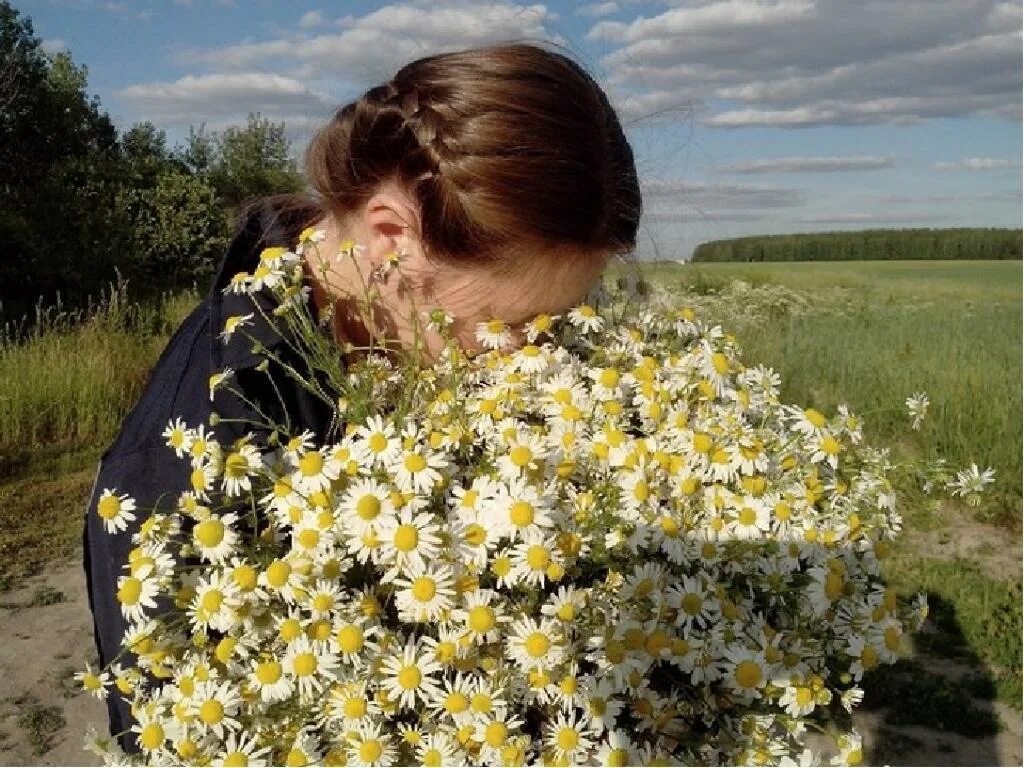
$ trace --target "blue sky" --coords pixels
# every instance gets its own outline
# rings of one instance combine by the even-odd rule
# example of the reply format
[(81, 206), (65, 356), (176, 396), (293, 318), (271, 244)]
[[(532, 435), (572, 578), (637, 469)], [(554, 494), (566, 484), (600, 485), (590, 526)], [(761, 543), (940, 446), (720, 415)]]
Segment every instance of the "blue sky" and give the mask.
[(642, 257), (686, 258), (701, 241), (751, 234), (901, 227), (1021, 227), (1022, 8), (1019, 0), (628, 0), (594, 3), (449, 0), (290, 2), (283, 0), (23, 0), (16, 3), (48, 50), (68, 49), (89, 71), (89, 87), (122, 128), (147, 118), (166, 130), (172, 143), (186, 137), (189, 125), (217, 128), (243, 121), (250, 110), (286, 122), (297, 155), (310, 134), (330, 113), (414, 58), (436, 52), (508, 40), (554, 41), (566, 47), (604, 86), (627, 128), (641, 177), (645, 206), (638, 251)]

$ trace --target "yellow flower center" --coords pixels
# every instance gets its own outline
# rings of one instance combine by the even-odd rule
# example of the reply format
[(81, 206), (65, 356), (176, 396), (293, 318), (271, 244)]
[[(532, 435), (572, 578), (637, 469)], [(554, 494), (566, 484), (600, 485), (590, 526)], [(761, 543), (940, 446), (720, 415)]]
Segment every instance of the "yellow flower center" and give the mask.
[(529, 502), (523, 501), (517, 501), (511, 506), (509, 514), (511, 522), (518, 527), (525, 527), (531, 525), (534, 519), (534, 508)]
[(266, 572), (267, 574), (268, 583), (275, 588), (283, 587), (289, 578), (291, 571), (291, 567), (287, 562), (280, 560), (274, 560), (268, 567)]
[(293, 664), (296, 676), (308, 676), (314, 674), (317, 668), (317, 657), (312, 653), (304, 652), (296, 655)]
[(533, 457), (532, 452), (529, 447), (521, 445), (516, 445), (510, 452), (510, 459), (513, 464), (518, 467), (525, 467), (532, 461)]
[(122, 583), (117, 592), (117, 598), (119, 602), (125, 605), (133, 605), (137, 603), (141, 595), (142, 587), (142, 582), (138, 578), (132, 577), (127, 577)]
[(202, 721), (210, 726), (218, 723), (223, 719), (224, 713), (223, 705), (219, 701), (212, 699), (204, 701), (200, 708), (199, 716)]
[(204, 547), (213, 548), (220, 544), (224, 537), (225, 531), (225, 526), (220, 520), (211, 518), (203, 521), (194, 528), (195, 537)]
[(246, 474), (248, 467), (248, 460), (241, 454), (237, 452), (231, 452), (225, 461), (224, 468), (225, 475), (234, 478), (238, 478), (242, 477)]
[(454, 691), (445, 698), (444, 706), (447, 711), (453, 714), (457, 714), (463, 712), (468, 708), (469, 704), (467, 697), (462, 693), (458, 691)]
[(263, 685), (270, 685), (275, 683), (280, 679), (282, 672), (282, 668), (280, 663), (275, 661), (271, 661), (258, 664), (256, 670), (256, 676), (259, 682)]
[(740, 662), (737, 666), (735, 672), (735, 679), (741, 687), (748, 688), (756, 687), (762, 681), (762, 671), (761, 667), (756, 661), (746, 660)]
[(119, 498), (114, 496), (108, 496), (101, 499), (97, 506), (97, 511), (100, 517), (106, 520), (114, 519), (120, 511), (121, 507), (121, 503)]
[(525, 649), (530, 656), (537, 658), (544, 656), (548, 652), (551, 643), (548, 637), (544, 634), (540, 632), (532, 632), (526, 639), (524, 645)]
[(151, 723), (141, 730), (139, 738), (139, 742), (143, 748), (150, 750), (154, 750), (163, 744), (165, 737), (164, 731), (162, 727), (159, 723)]
[(317, 451), (312, 451), (305, 454), (299, 461), (299, 468), (302, 474), (307, 477), (313, 477), (320, 474), (324, 465), (324, 460), (322, 455)]
[(579, 743), (579, 734), (575, 729), (564, 727), (559, 730), (557, 737), (557, 742), (560, 749), (567, 752), (575, 750)]
[(433, 579), (424, 576), (416, 579), (412, 586), (412, 592), (415, 598), (422, 602), (428, 602), (433, 599), (437, 592), (436, 583)]
[(393, 540), (396, 548), (403, 552), (409, 552), (414, 550), (418, 544), (418, 531), (413, 525), (407, 524), (402, 524), (396, 529)]
[(414, 665), (410, 665), (402, 667), (398, 674), (398, 682), (401, 687), (406, 690), (412, 690), (419, 686), (422, 678), (421, 671)]
[(357, 652), (362, 649), (364, 642), (364, 638), (363, 633), (360, 627), (355, 625), (347, 625), (338, 630), (337, 636), (337, 640), (342, 652), (351, 654)]

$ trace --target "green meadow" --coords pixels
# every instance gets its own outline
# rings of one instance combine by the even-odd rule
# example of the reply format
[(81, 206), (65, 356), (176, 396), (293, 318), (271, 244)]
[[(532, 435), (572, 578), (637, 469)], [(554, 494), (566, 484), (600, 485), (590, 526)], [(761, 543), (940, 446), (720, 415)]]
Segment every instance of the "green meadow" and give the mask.
[[(648, 292), (694, 308), (698, 315), (737, 336), (746, 365), (766, 364), (780, 373), (782, 400), (831, 413), (842, 402), (862, 419), (866, 441), (893, 447), (895, 457), (945, 457), (952, 468), (994, 467), (997, 480), (977, 509), (952, 501), (933, 502), (909, 479), (903, 484), (905, 529), (885, 576), (903, 595), (926, 591), (931, 607), (930, 631), (916, 640), (917, 655), (866, 679), (865, 707), (882, 707), (888, 728), (908, 724), (989, 736), (1001, 727), (990, 706), (996, 701), (1020, 709), (1021, 695), (1021, 261), (861, 262), (645, 264), (639, 273)], [(138, 304), (120, 287), (80, 313), (41, 309), (31, 326), (7, 324), (0, 337), (0, 591), (9, 589), (53, 560), (79, 556), (82, 516), (97, 460), (144, 386), (149, 371), (172, 332), (199, 298), (198, 290), (166, 295)], [(920, 430), (913, 430), (903, 402), (915, 392), (926, 392), (931, 404)], [(884, 709), (897, 696), (903, 706)], [(620, 267), (610, 277), (624, 279)], [(891, 760), (889, 751), (874, 756)]]

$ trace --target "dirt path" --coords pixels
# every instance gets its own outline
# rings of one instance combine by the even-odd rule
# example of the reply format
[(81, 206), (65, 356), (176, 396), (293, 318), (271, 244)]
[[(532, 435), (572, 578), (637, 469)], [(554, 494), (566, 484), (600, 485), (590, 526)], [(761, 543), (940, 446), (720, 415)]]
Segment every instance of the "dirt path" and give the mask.
[[(11, 592), (0, 593), (0, 636), (6, 640), (0, 647), (0, 680), (4, 680), (0, 708), (0, 765), (98, 765), (99, 761), (80, 747), (87, 723), (105, 729), (106, 713), (102, 703), (77, 691), (70, 675), (84, 667), (85, 660), (95, 660), (91, 620), (80, 562), (75, 561), (51, 565), (45, 574), (30, 579)], [(896, 727), (884, 724), (883, 712), (859, 712), (856, 722), (864, 737), (867, 755), (875, 755), (876, 764), (903, 765), (1022, 765), (1022, 714), (1000, 703), (978, 702), (980, 706), (993, 709), (1006, 728), (994, 738), (971, 739), (960, 735), (913, 726)]]

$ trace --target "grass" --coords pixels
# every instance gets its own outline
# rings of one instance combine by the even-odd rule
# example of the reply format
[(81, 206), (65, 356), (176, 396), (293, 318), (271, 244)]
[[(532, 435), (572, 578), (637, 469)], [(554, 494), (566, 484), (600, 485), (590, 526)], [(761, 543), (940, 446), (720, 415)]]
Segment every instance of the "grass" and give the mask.
[(60, 707), (43, 705), (31, 696), (22, 696), (12, 702), (20, 711), (17, 717), (17, 723), (25, 732), (34, 755), (41, 756), (52, 748), (55, 735), (67, 723)]
[(0, 436), (0, 465), (15, 467), (40, 448), (75, 448), (94, 445), (112, 438), (128, 406), (135, 400), (145, 383), (148, 372), (172, 332), (199, 298), (193, 291), (165, 295), (146, 303), (130, 301), (124, 283), (114, 286), (93, 305), (78, 312), (64, 312), (61, 307), (38, 308), (32, 321), (8, 322), (0, 332), (0, 422), (5, 426)]
[(39, 571), (46, 563), (75, 554), (80, 546), (84, 509), (99, 455), (115, 435), (121, 420), (140, 394), (150, 370), (174, 330), (199, 299), (195, 291), (166, 294), (146, 303), (131, 301), (123, 284), (116, 286), (86, 310), (67, 314), (59, 306), (38, 310), (31, 322), (7, 323), (0, 334), (0, 450), (0, 590), (10, 589), (19, 579)]

